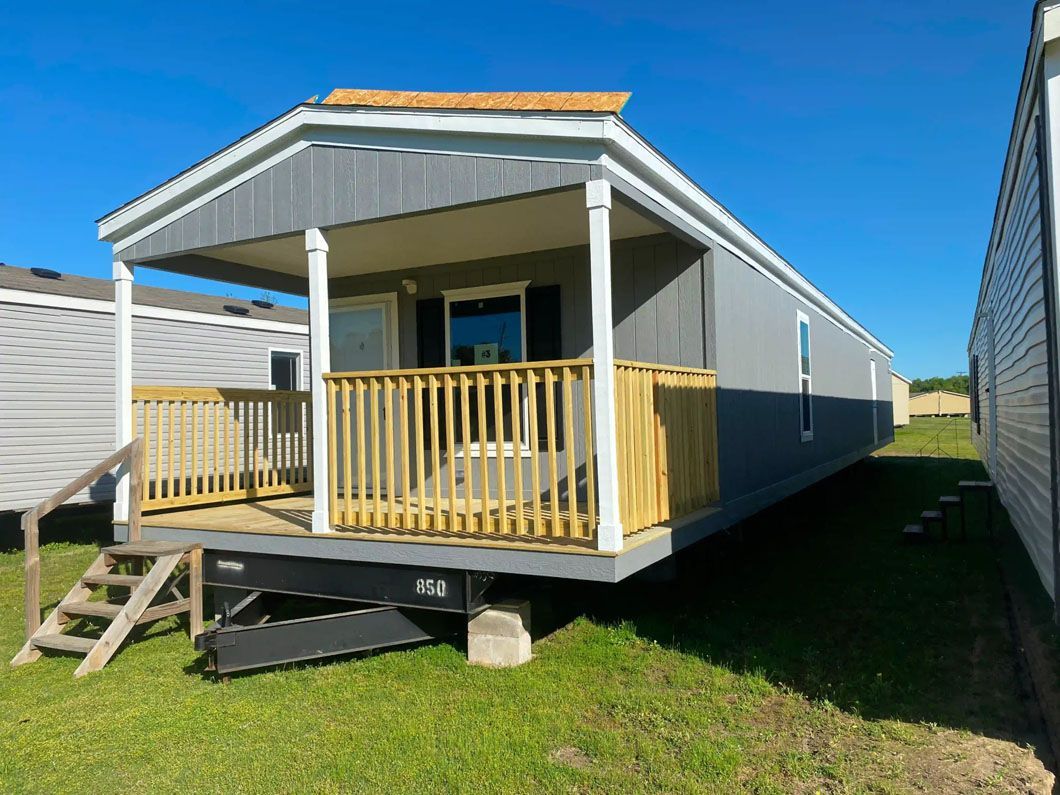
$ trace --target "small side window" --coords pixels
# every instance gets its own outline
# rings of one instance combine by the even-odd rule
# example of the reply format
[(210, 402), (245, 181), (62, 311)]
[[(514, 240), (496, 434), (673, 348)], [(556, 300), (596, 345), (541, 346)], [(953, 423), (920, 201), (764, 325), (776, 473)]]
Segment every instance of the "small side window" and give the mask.
[(813, 440), (812, 372), (809, 317), (801, 311), (797, 313), (797, 338), (800, 414), (800, 431), (802, 442)]
[(301, 353), (297, 352), (272, 350), (270, 354), (270, 390), (293, 391), (299, 389), (299, 370)]

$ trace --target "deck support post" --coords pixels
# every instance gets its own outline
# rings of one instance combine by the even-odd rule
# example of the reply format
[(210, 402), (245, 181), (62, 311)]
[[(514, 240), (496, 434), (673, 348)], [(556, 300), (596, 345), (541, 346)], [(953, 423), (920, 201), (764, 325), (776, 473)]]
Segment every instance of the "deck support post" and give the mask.
[(317, 227), (305, 231), (305, 238), (308, 263), (312, 407), (313, 413), (313, 439), (312, 450), (314, 507), (312, 517), (312, 532), (330, 532), (329, 498), (332, 485), (329, 481), (328, 456), (327, 391), (322, 375), (330, 370), (329, 300), (327, 255), (329, 250), (325, 232)]
[(611, 187), (605, 180), (593, 180), (586, 183), (586, 205), (588, 210), (594, 375), (593, 389), (599, 517), (597, 536), (598, 549), (619, 552), (623, 544), (623, 530), (620, 516), (617, 447), (614, 353), (611, 272), (610, 212), (611, 204)]
[[(114, 310), (115, 352), (115, 384), (116, 450), (119, 450), (132, 441), (135, 433), (132, 406), (132, 300), (133, 266), (119, 260), (114, 260), (112, 273), (115, 291)], [(118, 467), (115, 478), (115, 500), (113, 517), (115, 521), (128, 521), (130, 498), (129, 492), (130, 476), (129, 459)]]

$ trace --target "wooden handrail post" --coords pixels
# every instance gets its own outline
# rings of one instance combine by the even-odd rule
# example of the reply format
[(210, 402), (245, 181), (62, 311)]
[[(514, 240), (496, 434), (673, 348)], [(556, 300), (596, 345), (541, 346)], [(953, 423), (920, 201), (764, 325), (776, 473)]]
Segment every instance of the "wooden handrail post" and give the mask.
[(137, 437), (126, 445), (42, 501), (22, 516), (21, 523), (24, 534), (25, 556), (25, 594), (24, 603), (27, 641), (40, 626), (40, 579), (39, 520), (64, 503), (98, 478), (116, 468), (125, 468), (129, 473), (131, 493), (129, 507), (129, 540), (140, 540), (140, 508), (142, 496), (139, 479), (142, 475), (143, 439)]
[(33, 635), (40, 626), (40, 569), (38, 521), (35, 509), (23, 514), (21, 522), (24, 533), (25, 547), (25, 613), (26, 635), (27, 640)]
[(129, 542), (141, 540), (141, 524), (142, 486), (144, 445), (142, 437), (137, 436), (130, 445), (130, 453), (126, 461), (130, 472), (129, 481), (128, 527), (128, 538)]

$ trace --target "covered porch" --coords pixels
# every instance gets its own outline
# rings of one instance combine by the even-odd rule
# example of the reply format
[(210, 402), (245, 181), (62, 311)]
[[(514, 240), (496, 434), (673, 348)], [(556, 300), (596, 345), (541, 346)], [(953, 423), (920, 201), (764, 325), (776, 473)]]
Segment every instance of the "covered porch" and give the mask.
[[(101, 236), (115, 243), (118, 442), (144, 437), (146, 451), (141, 492), (145, 528), (213, 524), (209, 530), (369, 540), (414, 539), (418, 544), (509, 545), (615, 554), (632, 545), (634, 537), (713, 506), (720, 500), (711, 264), (708, 249), (683, 218), (600, 166), (601, 144), (568, 138), (582, 128), (531, 123), (533, 134), (514, 133), (503, 146), (436, 130), (391, 139), (380, 113), (297, 110), (318, 120), (287, 148), (243, 141), (100, 221)], [(132, 384), (131, 286), (136, 268), (160, 269), (308, 297), (311, 374), (308, 388), (236, 390), (210, 384)], [(119, 471), (115, 521), (128, 518), (128, 473)]]

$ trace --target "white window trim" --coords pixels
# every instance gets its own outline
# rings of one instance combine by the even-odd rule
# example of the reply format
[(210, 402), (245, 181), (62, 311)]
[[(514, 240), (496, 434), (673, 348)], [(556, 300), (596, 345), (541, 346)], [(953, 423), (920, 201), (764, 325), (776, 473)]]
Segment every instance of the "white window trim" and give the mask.
[(303, 390), (303, 351), (299, 349), (272, 347), (268, 347), (268, 390), (274, 390), (275, 388), (272, 383), (271, 375), (272, 357), (274, 353), (294, 355), (296, 359), (295, 376), (296, 374), (296, 385), (295, 390), (299, 391)]
[(332, 311), (350, 308), (370, 308), (374, 306), (384, 306), (387, 316), (387, 329), (388, 337), (386, 341), (389, 347), (389, 369), (399, 369), (400, 365), (399, 345), (398, 300), (398, 292), (380, 293), (331, 299), (328, 308)]
[[(526, 311), (526, 290), (531, 281), (520, 281), (463, 288), (455, 288), (441, 291), (444, 298), (445, 360), (451, 367), (450, 305), (452, 301), (462, 301), (481, 298), (491, 298), (518, 295), (520, 299), (521, 347), (521, 360), (525, 363), (527, 358)], [(466, 456), (471, 457), (480, 457), (482, 452), (478, 442), (471, 442), (466, 448)], [(522, 427), (528, 429), (528, 401), (524, 394), (521, 407)], [(530, 439), (522, 438), (520, 445), (520, 457), (530, 457)], [(486, 457), (497, 457), (496, 442), (486, 444)], [(514, 456), (514, 450), (511, 442), (504, 442), (504, 454)], [(458, 456), (465, 456), (465, 444), (457, 444), (456, 451)]]
[[(813, 360), (811, 327), (808, 315), (800, 310), (796, 311), (796, 359), (798, 410), (800, 437), (803, 443), (812, 441), (814, 437), (814, 415), (812, 377), (814, 367)], [(810, 375), (803, 375), (801, 365), (802, 354), (801, 345), (801, 327), (804, 322), (807, 327), (808, 356), (810, 365)], [(809, 406), (809, 430), (802, 430), (802, 386), (804, 381), (808, 384)]]

